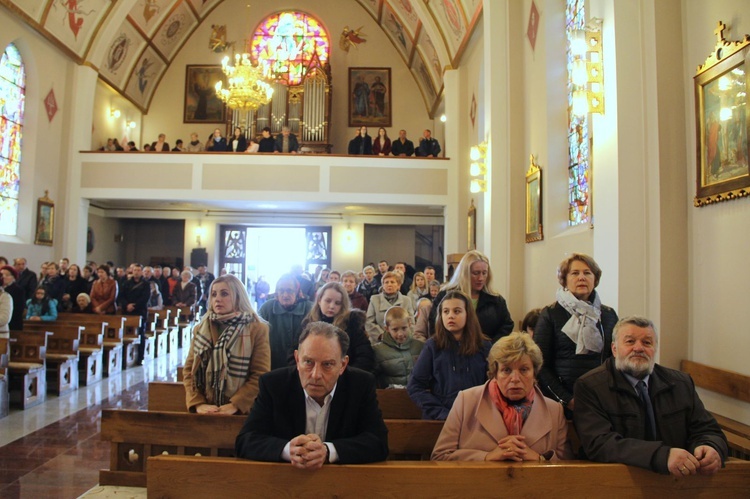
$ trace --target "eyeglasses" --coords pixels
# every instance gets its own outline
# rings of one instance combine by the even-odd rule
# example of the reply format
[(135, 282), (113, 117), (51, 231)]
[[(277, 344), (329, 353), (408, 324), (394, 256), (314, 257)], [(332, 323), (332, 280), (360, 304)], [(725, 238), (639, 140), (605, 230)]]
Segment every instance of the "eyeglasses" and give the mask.
[(287, 295), (292, 295), (296, 294), (296, 289), (284, 288), (280, 289), (278, 289), (276, 290), (277, 294), (282, 295), (289, 294)]

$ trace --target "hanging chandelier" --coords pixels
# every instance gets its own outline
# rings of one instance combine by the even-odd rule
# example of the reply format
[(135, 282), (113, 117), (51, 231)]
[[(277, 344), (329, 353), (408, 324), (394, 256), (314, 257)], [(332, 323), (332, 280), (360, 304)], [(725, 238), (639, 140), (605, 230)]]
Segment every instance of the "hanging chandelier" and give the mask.
[(226, 56), (222, 61), (222, 70), (227, 77), (228, 88), (222, 88), (222, 81), (217, 82), (215, 87), (217, 96), (231, 109), (240, 109), (255, 110), (270, 101), (274, 90), (269, 83), (264, 80), (263, 69), (258, 65), (253, 65), (249, 53), (235, 54), (235, 66), (229, 64), (230, 57)]

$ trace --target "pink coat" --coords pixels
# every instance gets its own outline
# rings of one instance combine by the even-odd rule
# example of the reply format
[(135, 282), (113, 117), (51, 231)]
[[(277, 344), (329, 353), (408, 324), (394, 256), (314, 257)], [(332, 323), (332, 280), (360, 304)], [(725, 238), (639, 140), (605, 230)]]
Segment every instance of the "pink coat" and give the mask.
[[(499, 411), (491, 400), (487, 383), (459, 392), (441, 432), (431, 456), (432, 460), (454, 460), (483, 461), (486, 455), (497, 446), (497, 442), (508, 434)], [(535, 387), (536, 393), (532, 408), (520, 434), (526, 437), (525, 443), (540, 455), (554, 450), (551, 460), (571, 459), (572, 455), (567, 439), (567, 424), (560, 404), (543, 396), (539, 389)]]

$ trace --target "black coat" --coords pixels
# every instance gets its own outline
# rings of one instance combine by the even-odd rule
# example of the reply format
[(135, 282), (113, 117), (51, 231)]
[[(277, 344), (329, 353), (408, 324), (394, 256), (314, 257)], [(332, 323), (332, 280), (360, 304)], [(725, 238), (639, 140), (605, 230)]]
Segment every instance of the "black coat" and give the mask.
[(373, 155), (372, 146), (372, 139), (368, 134), (364, 137), (359, 135), (352, 139), (349, 143), (348, 150), (348, 154), (353, 155)]
[(23, 327), (24, 313), (25, 306), (24, 291), (18, 285), (17, 281), (4, 288), (4, 291), (10, 295), (13, 305), (13, 311), (8, 326), (10, 331), (21, 331)]
[(236, 151), (234, 151), (233, 146), (233, 141), (236, 140), (234, 136), (227, 138), (227, 151), (232, 152), (245, 152), (247, 149), (247, 141), (244, 135), (240, 135), (237, 139), (238, 143)]
[(17, 281), (18, 286), (23, 290), (24, 294), (24, 305), (26, 300), (30, 299), (34, 297), (34, 293), (37, 287), (38, 281), (37, 275), (32, 271), (27, 268), (21, 272)]
[[(285, 445), (293, 438), (306, 433), (306, 414), (305, 397), (296, 367), (277, 369), (262, 375), (259, 381), (259, 392), (246, 421), (236, 440), (235, 447), (236, 456), (253, 460), (279, 462)], [(384, 461), (388, 455), (387, 429), (377, 402), (375, 379), (372, 374), (348, 366), (338, 379), (334, 396), (331, 403), (325, 441), (333, 444), (338, 454), (340, 464), (357, 464)]]
[(213, 135), (208, 142), (206, 149), (207, 151), (222, 152), (231, 151), (231, 147), (228, 147), (228, 143), (226, 137), (221, 137), (218, 142), (214, 140)]
[[(119, 294), (117, 300), (121, 308), (121, 313), (128, 315), (139, 315), (145, 318), (148, 314), (147, 305), (151, 293), (149, 281), (142, 277), (137, 283), (132, 279), (127, 280), (121, 289)], [(127, 312), (126, 306), (131, 303), (135, 304), (133, 312)]]
[(267, 138), (261, 138), (259, 142), (259, 148), (258, 152), (263, 153), (273, 153), (275, 149), (275, 140), (272, 135)]
[(552, 399), (566, 403), (573, 399), (573, 388), (577, 379), (590, 370), (599, 366), (608, 358), (612, 356), (611, 347), (613, 329), (618, 320), (616, 312), (610, 307), (601, 304), (601, 317), (598, 327), (603, 336), (603, 347), (602, 352), (583, 355), (576, 355), (576, 344), (561, 330), (572, 315), (556, 302), (542, 310), (534, 332), (534, 340), (541, 349), (543, 356), (543, 365), (537, 378), (544, 395)]
[[(349, 359), (349, 366), (354, 367), (369, 372), (374, 372), (376, 362), (373, 348), (365, 330), (366, 316), (365, 312), (354, 308), (350, 313), (348, 323), (345, 331), (349, 337), (350, 342), (347, 352)], [(293, 351), (298, 349), (298, 343), (296, 343), (291, 350), (288, 359), (290, 366), (295, 363), (293, 355)], [(302, 330), (310, 321), (306, 318), (301, 325)]]
[(415, 151), (413, 142), (407, 139), (405, 141), (402, 145), (400, 139), (395, 139), (397, 140), (392, 141), (391, 148), (391, 154), (395, 156), (399, 156), (403, 154), (408, 157), (413, 155)]
[[(513, 330), (514, 324), (508, 309), (505, 299), (499, 295), (491, 295), (483, 291), (480, 291), (476, 309), (476, 313), (483, 333), (494, 343), (499, 339), (510, 334)], [(446, 293), (444, 289), (434, 298), (429, 320), (429, 333), (431, 337), (434, 334), (436, 321), (439, 305)]]

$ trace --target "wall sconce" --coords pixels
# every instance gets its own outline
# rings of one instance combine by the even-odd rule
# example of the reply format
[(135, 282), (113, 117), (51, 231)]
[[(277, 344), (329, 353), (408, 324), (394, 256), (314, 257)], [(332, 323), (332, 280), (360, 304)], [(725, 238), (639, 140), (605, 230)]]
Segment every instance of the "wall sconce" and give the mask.
[(121, 115), (121, 111), (117, 109), (111, 108), (110, 109), (110, 117), (113, 118), (119, 118)]
[(127, 127), (131, 129), (133, 129), (137, 126), (135, 121), (130, 121), (128, 122), (127, 123)]
[(201, 248), (202, 244), (201, 238), (206, 236), (205, 228), (203, 228), (200, 221), (199, 220), (199, 225), (195, 228), (196, 240), (197, 247)]
[(572, 102), (573, 113), (579, 117), (588, 113), (604, 114), (602, 33), (601, 29), (602, 19), (598, 18), (593, 18), (585, 30), (579, 30), (574, 33), (570, 48), (574, 58), (571, 77), (574, 88)]
[(471, 179), (470, 190), (473, 193), (486, 192), (486, 180), (480, 177), (487, 175), (487, 168), (485, 160), (488, 146), (486, 141), (474, 146), (472, 146), (470, 150), (470, 157), (471, 161), (470, 168), (470, 172), (471, 177), (479, 177)]
[(440, 121), (443, 123), (445, 123), (447, 120), (447, 116), (444, 114), (443, 113), (440, 117)]

